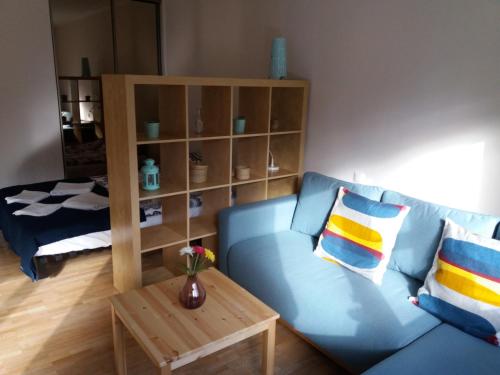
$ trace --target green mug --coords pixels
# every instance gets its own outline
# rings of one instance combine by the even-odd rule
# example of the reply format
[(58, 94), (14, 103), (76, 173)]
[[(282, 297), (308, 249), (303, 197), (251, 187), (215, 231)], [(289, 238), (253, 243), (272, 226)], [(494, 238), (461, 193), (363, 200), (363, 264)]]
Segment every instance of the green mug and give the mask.
[(246, 118), (243, 116), (239, 116), (233, 120), (233, 133), (236, 134), (242, 134), (245, 132)]
[(151, 139), (155, 139), (159, 138), (160, 130), (160, 124), (159, 122), (155, 122), (147, 121), (149, 122), (145, 122), (145, 129), (147, 138)]

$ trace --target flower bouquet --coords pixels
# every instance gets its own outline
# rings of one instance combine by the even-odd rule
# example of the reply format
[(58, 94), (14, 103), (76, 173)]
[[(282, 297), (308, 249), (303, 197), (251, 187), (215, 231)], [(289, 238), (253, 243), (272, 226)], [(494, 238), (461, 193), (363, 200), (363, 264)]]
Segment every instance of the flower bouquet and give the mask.
[(187, 280), (179, 295), (179, 299), (183, 306), (189, 309), (194, 309), (200, 307), (205, 302), (206, 296), (206, 292), (201, 282), (197, 279), (197, 274), (205, 269), (216, 260), (214, 253), (210, 250), (201, 246), (189, 246), (181, 249), (179, 255), (187, 257), (187, 262), (184, 267), (184, 271), (187, 276)]

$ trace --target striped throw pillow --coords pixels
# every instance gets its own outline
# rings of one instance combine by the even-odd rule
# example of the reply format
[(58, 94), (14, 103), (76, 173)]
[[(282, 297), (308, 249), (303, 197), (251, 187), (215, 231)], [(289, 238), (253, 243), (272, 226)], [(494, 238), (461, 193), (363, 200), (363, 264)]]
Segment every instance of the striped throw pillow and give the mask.
[(495, 345), (499, 345), (500, 331), (500, 241), (473, 233), (453, 222), (447, 218), (438, 250), (435, 256), (433, 265), (426, 278), (423, 286), (419, 289), (416, 304), (446, 322), (470, 334), (484, 339)]
[(321, 235), (314, 254), (323, 259), (340, 264), (351, 270), (360, 274), (380, 285), (401, 226), (410, 209), (410, 207), (374, 201), (352, 192), (341, 186), (336, 201), (332, 209), (327, 223)]

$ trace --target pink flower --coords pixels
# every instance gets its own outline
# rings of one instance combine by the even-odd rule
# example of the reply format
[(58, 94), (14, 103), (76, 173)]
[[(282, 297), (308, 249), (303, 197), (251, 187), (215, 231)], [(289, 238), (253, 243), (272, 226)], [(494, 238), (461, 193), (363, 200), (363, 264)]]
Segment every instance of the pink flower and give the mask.
[(199, 246), (194, 246), (192, 247), (194, 252), (195, 253), (201, 255), (203, 255), (205, 251), (205, 249), (203, 247)]

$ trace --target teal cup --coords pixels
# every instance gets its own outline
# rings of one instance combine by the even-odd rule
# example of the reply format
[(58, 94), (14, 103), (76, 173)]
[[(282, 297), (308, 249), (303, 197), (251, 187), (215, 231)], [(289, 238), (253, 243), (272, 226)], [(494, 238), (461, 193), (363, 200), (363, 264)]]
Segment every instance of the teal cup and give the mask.
[(233, 133), (236, 134), (242, 134), (245, 132), (246, 118), (242, 116), (239, 116), (233, 120)]
[(145, 126), (145, 131), (147, 138), (151, 139), (155, 139), (159, 138), (160, 130), (160, 123), (158, 122), (147, 122), (143, 125)]

